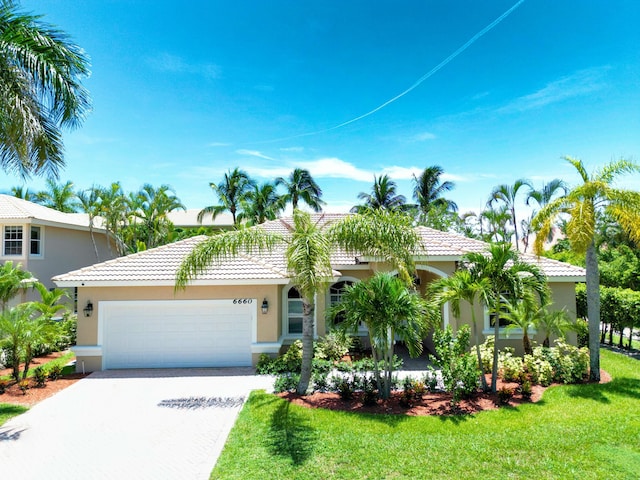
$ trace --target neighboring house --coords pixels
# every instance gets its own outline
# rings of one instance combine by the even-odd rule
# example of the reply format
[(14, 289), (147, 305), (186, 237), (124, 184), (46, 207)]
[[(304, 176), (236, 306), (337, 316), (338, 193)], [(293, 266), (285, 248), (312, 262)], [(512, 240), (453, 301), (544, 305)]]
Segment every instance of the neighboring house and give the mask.
[(201, 209), (188, 209), (186, 210), (175, 210), (167, 213), (168, 220), (177, 228), (188, 228), (211, 227), (215, 230), (220, 229), (224, 229), (224, 230), (233, 228), (233, 222), (232, 215), (227, 213), (218, 214), (214, 220), (210, 214), (204, 215), (202, 222), (198, 222), (197, 218)]
[[(302, 306), (300, 296), (290, 282), (283, 249), (264, 254), (241, 254), (232, 260), (211, 267), (184, 290), (174, 290), (176, 271), (187, 254), (206, 237), (200, 236), (95, 265), (55, 277), (54, 281), (59, 287), (78, 287), (78, 310), (86, 309), (86, 316), (79, 313), (78, 326), (77, 369), (87, 371), (121, 368), (185, 367), (208, 366), (247, 366), (255, 364), (261, 353), (275, 354), (302, 335)], [(486, 243), (419, 226), (427, 253), (416, 255), (417, 277), (416, 282), (423, 294), (430, 282), (453, 273), (463, 254), (470, 251), (484, 251)], [(316, 297), (315, 326), (317, 335), (323, 335), (329, 329), (324, 317), (326, 306), (339, 301), (345, 285), (370, 277), (375, 271), (389, 269), (374, 259), (337, 252), (331, 257), (335, 277), (326, 292)], [(584, 269), (545, 258), (523, 255), (524, 260), (538, 265), (547, 275), (556, 309), (564, 307), (575, 317), (575, 283), (585, 281)], [(263, 228), (285, 234), (290, 217), (262, 224)], [(455, 320), (447, 306), (444, 310), (444, 323), (457, 328), (469, 319)], [(316, 214), (313, 219), (329, 222), (342, 217), (336, 214)], [(518, 347), (521, 343), (514, 334), (506, 343)], [(485, 315), (485, 334), (492, 334), (488, 315)]]
[[(23, 269), (28, 271), (49, 289), (55, 286), (51, 279), (55, 275), (116, 257), (114, 245), (109, 249), (107, 232), (101, 228), (93, 228), (98, 255), (96, 254), (89, 230), (89, 220), (86, 214), (64, 213), (8, 195), (0, 194), (0, 229), (2, 233), (2, 249), (0, 253), (0, 262), (12, 261), (16, 265), (20, 263)], [(12, 303), (40, 299), (34, 292), (27, 290)]]

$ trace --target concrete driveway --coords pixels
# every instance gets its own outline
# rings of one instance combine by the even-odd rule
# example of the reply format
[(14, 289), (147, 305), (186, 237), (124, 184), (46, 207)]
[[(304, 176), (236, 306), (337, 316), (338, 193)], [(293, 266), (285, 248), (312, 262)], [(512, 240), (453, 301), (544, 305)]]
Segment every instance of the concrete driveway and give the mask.
[(229, 369), (130, 370), (97, 372), (35, 406), (26, 413), (12, 419), (0, 428), (0, 462), (3, 477), (29, 479), (187, 479), (192, 480), (207, 479), (222, 449), (244, 400), (252, 389), (272, 390), (273, 378), (254, 376), (249, 368)]

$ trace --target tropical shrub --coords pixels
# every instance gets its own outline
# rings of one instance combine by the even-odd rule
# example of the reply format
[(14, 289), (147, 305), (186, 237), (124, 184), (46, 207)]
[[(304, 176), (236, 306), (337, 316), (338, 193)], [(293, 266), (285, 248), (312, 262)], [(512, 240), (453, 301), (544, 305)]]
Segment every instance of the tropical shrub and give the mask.
[(327, 335), (316, 342), (314, 349), (314, 358), (338, 361), (347, 354), (348, 354), (353, 343), (352, 337), (343, 330), (332, 330)]
[(498, 390), (497, 395), (498, 393), (498, 400), (500, 405), (508, 405), (514, 394), (514, 390), (510, 388), (507, 387), (503, 387)]
[(58, 379), (62, 376), (62, 372), (63, 368), (61, 365), (57, 364), (53, 364), (49, 367), (48, 372), (48, 376), (47, 374), (48, 379), (54, 381)]
[(278, 375), (274, 383), (274, 392), (277, 393), (288, 391), (295, 391), (297, 387), (299, 381), (300, 375), (297, 373), (291, 373), (289, 372)]
[(34, 378), (36, 386), (37, 387), (44, 387), (46, 382), (47, 374), (43, 366), (40, 366), (34, 369)]
[(433, 339), (437, 357), (429, 357), (434, 365), (441, 370), (445, 390), (454, 394), (454, 403), (476, 391), (478, 384), (479, 372), (476, 358), (469, 352), (470, 336), (470, 329), (468, 325), (463, 325), (458, 331), (454, 338), (450, 325), (444, 330), (437, 329), (434, 333)]
[(365, 376), (363, 382), (363, 404), (366, 406), (372, 406), (377, 403), (378, 395), (375, 378), (369, 376)]
[(499, 352), (499, 370), (504, 380), (510, 382), (519, 382), (523, 376), (524, 370), (523, 359), (520, 357), (515, 357), (513, 348), (508, 347)]
[(535, 384), (539, 384), (546, 387), (552, 383), (554, 375), (554, 371), (551, 363), (539, 354), (540, 350), (545, 347), (536, 347), (533, 355), (525, 355), (524, 359), (523, 359), (526, 370), (531, 380)]
[(495, 342), (495, 337), (492, 335), (488, 335), (484, 343), (480, 345), (480, 349), (482, 362), (482, 367), (483, 373), (491, 373), (493, 365), (493, 353)]
[(523, 399), (528, 400), (531, 398), (532, 394), (532, 385), (530, 381), (529, 380), (525, 380), (519, 387), (518, 389)]

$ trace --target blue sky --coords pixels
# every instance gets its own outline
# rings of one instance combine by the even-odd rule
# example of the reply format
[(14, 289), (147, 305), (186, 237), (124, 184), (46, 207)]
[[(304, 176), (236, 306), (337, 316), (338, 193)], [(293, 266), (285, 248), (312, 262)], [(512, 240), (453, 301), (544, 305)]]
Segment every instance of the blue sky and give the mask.
[[(440, 165), (457, 186), (450, 196), (463, 211), (482, 208), (492, 187), (525, 176), (537, 185), (556, 177), (577, 181), (563, 155), (581, 157), (590, 170), (620, 156), (640, 162), (640, 1), (528, 0), (520, 3), (507, 17), (410, 92), (369, 116), (339, 128), (333, 128), (371, 111), (404, 91), (515, 5), (517, 1), (279, 1), (223, 1), (23, 0), (23, 10), (45, 15), (43, 19), (67, 32), (91, 56), (92, 76), (84, 82), (93, 97), (93, 111), (80, 129), (65, 133), (67, 165), (59, 180), (72, 180), (79, 189), (121, 181), (125, 190), (136, 190), (144, 183), (169, 184), (189, 209), (217, 203), (208, 183), (220, 181), (224, 173), (238, 165), (260, 182), (287, 175), (295, 167), (308, 168), (323, 189), (328, 211), (345, 211), (357, 202), (357, 193), (370, 190), (374, 175), (389, 174), (407, 197), (411, 196), (411, 177), (429, 165)], [(19, 178), (0, 174), (5, 188), (22, 183)], [(28, 186), (38, 191), (43, 180), (33, 179)], [(637, 188), (637, 178), (629, 178), (624, 186)]]

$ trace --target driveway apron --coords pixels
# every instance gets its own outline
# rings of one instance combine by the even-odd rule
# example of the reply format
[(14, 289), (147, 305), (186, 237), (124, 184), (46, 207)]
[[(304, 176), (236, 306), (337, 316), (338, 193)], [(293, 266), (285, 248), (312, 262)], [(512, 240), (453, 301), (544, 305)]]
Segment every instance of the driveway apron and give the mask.
[(128, 370), (96, 372), (37, 405), (24, 414), (12, 419), (0, 428), (0, 468), (3, 477), (29, 479), (194, 479), (207, 479), (222, 449), (244, 400), (252, 389), (272, 390), (274, 380), (270, 377), (255, 376), (249, 368), (227, 369)]

